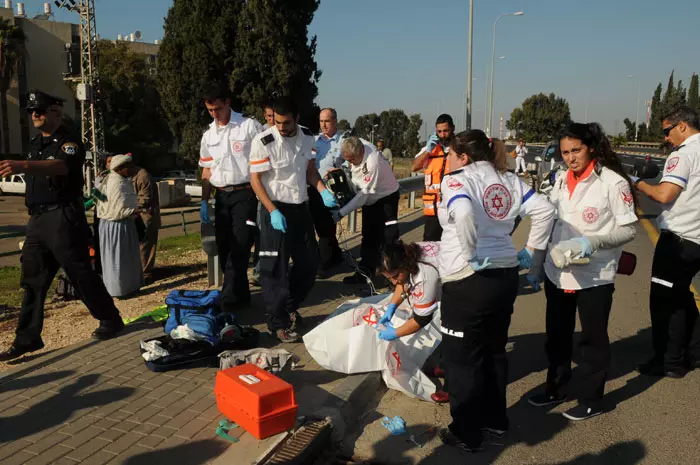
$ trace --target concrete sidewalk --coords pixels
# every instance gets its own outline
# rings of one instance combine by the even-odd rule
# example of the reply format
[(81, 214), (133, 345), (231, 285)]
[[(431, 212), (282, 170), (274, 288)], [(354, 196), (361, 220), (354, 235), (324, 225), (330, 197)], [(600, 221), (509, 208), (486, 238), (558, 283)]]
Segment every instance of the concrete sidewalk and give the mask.
[[(148, 323), (131, 327), (119, 338), (105, 342), (87, 341), (61, 350), (28, 357), (14, 370), (4, 373), (0, 378), (0, 461), (3, 465), (26, 464), (201, 464), (249, 464), (262, 454), (274, 440), (257, 441), (240, 428), (231, 431), (231, 435), (239, 437), (241, 442), (232, 444), (217, 437), (215, 431), (221, 417), (216, 407), (213, 391), (216, 368), (197, 368), (161, 373), (151, 373), (139, 355), (139, 340), (163, 333), (159, 325)], [(335, 409), (341, 414), (365, 408), (347, 401), (367, 403), (382, 391), (375, 384), (372, 388), (372, 396), (358, 398), (355, 389), (367, 389), (366, 375), (348, 377), (322, 369), (312, 360), (301, 343), (280, 345), (301, 358), (296, 369), (287, 371), (281, 376), (294, 386), (300, 415), (311, 415)], [(362, 287), (342, 285), (342, 274), (328, 280), (318, 281), (301, 312), (309, 329), (317, 325), (342, 302), (363, 291)], [(239, 321), (266, 331), (261, 294), (254, 292), (252, 308), (238, 314)], [(412, 231), (411, 238), (422, 231), (422, 213), (418, 211), (402, 219), (402, 231)], [(264, 333), (261, 337), (261, 346), (274, 347), (275, 342)], [(348, 241), (351, 247), (360, 243), (356, 237)]]

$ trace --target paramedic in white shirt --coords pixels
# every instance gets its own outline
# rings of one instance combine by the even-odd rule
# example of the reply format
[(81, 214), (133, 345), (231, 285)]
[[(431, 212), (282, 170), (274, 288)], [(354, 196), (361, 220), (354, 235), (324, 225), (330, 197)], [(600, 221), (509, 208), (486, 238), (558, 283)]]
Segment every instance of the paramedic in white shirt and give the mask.
[[(562, 414), (571, 421), (583, 420), (604, 412), (602, 401), (610, 360), (608, 324), (613, 298), (614, 284), (623, 245), (633, 240), (636, 234), (635, 200), (630, 181), (602, 129), (598, 123), (572, 123), (559, 135), (560, 151), (569, 170), (556, 181), (549, 198), (557, 209), (558, 215), (545, 264), (546, 326), (547, 339), (546, 348), (549, 364), (546, 383), (543, 392), (528, 398), (532, 405), (545, 407), (566, 401), (571, 377), (572, 343), (577, 311), (581, 325), (581, 336), (579, 343), (582, 348), (577, 383), (578, 404)], [(575, 264), (576, 259), (588, 259), (588, 264)]]
[(521, 174), (519, 173), (525, 174), (527, 171), (525, 160), (526, 154), (527, 156), (528, 150), (523, 139), (520, 139), (518, 145), (515, 150), (516, 152), (516, 168), (515, 170), (516, 174)]
[(362, 208), (362, 232), (360, 273), (345, 277), (343, 282), (347, 284), (364, 284), (366, 280), (363, 274), (371, 278), (375, 273), (380, 263), (382, 250), (385, 244), (392, 243), (399, 239), (398, 216), (399, 185), (389, 164), (373, 145), (356, 137), (347, 137), (343, 142), (341, 147), (342, 157), (351, 164), (351, 182), (355, 190), (355, 196), (341, 209), (334, 212), (334, 218), (336, 222), (354, 210)]
[(215, 227), (216, 243), (224, 278), (222, 289), (222, 304), (224, 311), (231, 311), (247, 306), (250, 302), (250, 294), (247, 271), (251, 250), (256, 233), (257, 200), (250, 183), (249, 164), (250, 149), (252, 140), (262, 129), (261, 125), (254, 119), (232, 111), (226, 91), (218, 86), (213, 86), (205, 92), (204, 101), (207, 109), (213, 120), (201, 139), (199, 165), (202, 169), (202, 196), (200, 214), (201, 222), (205, 224), (211, 222), (209, 215), (209, 201), (213, 186), (215, 190)]
[[(385, 245), (382, 257), (382, 273), (386, 279), (390, 281), (394, 287), (394, 292), (383, 316), (378, 322), (380, 326), (380, 331), (378, 335), (380, 339), (390, 341), (416, 333), (431, 322), (439, 304), (442, 285), (440, 280), (438, 259), (440, 248), (440, 242), (422, 242), (407, 244), (399, 241), (392, 244)], [(407, 298), (413, 315), (403, 325), (396, 327), (390, 324), (398, 306)], [(436, 392), (431, 395), (432, 400), (437, 403), (445, 403), (450, 399), (445, 389)], [(444, 370), (436, 366), (435, 377), (444, 377)]]
[[(299, 113), (297, 104), (288, 97), (282, 97), (274, 103), (275, 125), (259, 134), (253, 141), (250, 157), (251, 184), (262, 205), (260, 219), (260, 275), (263, 296), (268, 314), (268, 329), (282, 342), (295, 342), (300, 339), (297, 330), (301, 323), (298, 309), (315, 282), (318, 258), (317, 244), (308, 203), (307, 183), (319, 191), (325, 205), (329, 208), (337, 206), (335, 198), (325, 187), (316, 169), (313, 152), (314, 138), (310, 130), (297, 124)], [(288, 264), (291, 257), (293, 265), (290, 273)]]
[[(509, 425), (506, 408), (507, 362), (505, 349), (511, 317), (519, 286), (518, 268), (531, 268), (529, 280), (533, 280), (541, 270), (536, 264), (543, 259), (555, 217), (554, 207), (542, 196), (536, 193), (514, 174), (508, 171), (507, 153), (502, 141), (489, 139), (480, 129), (459, 133), (451, 143), (448, 158), (450, 173), (443, 180), (438, 215), (443, 231), (439, 259), (439, 273), (443, 284), (441, 305), (442, 359), (440, 363), (445, 372), (448, 386), (452, 423), (439, 434), (444, 443), (470, 451), (480, 450), (483, 432), (500, 437), (507, 432)], [(526, 246), (518, 253), (510, 235), (519, 214), (531, 216), (531, 227)]]
[(657, 220), (661, 233), (653, 257), (650, 299), (650, 305), (654, 354), (651, 360), (639, 366), (638, 370), (643, 374), (681, 378), (691, 369), (700, 368), (700, 321), (694, 296), (690, 288), (693, 277), (700, 271), (700, 123), (697, 112), (687, 107), (681, 107), (670, 113), (663, 121), (663, 130), (666, 141), (672, 143), (676, 149), (667, 158), (660, 182), (655, 185), (636, 180), (636, 189), (661, 205), (662, 211)]

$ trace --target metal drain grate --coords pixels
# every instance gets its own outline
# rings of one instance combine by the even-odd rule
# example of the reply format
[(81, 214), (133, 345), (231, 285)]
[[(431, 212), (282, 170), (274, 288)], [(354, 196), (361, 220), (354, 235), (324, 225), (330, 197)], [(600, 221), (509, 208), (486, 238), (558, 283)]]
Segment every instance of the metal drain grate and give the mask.
[(264, 462), (265, 465), (307, 465), (312, 463), (324, 446), (330, 443), (331, 433), (331, 426), (329, 420), (317, 420), (309, 423), (298, 429), (274, 454), (268, 461)]

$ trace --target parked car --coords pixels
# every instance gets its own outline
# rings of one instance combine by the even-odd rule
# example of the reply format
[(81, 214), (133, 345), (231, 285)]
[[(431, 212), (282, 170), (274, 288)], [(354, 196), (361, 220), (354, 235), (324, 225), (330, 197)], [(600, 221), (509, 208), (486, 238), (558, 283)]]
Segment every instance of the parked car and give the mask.
[(18, 174), (9, 176), (0, 179), (0, 195), (7, 194), (17, 194), (24, 195), (26, 192), (26, 184), (24, 178), (22, 174)]

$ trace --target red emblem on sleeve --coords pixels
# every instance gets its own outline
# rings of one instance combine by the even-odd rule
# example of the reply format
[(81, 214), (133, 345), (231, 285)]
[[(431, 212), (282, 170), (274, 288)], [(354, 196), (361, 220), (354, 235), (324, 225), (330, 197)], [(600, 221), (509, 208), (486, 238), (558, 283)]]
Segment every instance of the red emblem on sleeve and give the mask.
[(673, 171), (677, 166), (679, 162), (679, 157), (676, 156), (669, 159), (666, 166), (666, 172), (669, 173)]
[(624, 202), (627, 206), (631, 206), (633, 203), (633, 196), (630, 189), (628, 185), (626, 185), (621, 188), (620, 193), (622, 198)]
[(414, 288), (412, 292), (413, 297), (417, 299), (419, 299), (423, 298), (424, 294), (424, 290), (423, 283), (418, 283)]
[(427, 257), (434, 257), (438, 255), (440, 250), (440, 246), (439, 242), (428, 242), (422, 245), (422, 247), (423, 255)]
[(446, 182), (447, 186), (451, 189), (453, 190), (457, 190), (463, 187), (463, 184), (462, 184), (457, 180), (453, 178), (448, 178)]
[(596, 222), (599, 218), (599, 212), (597, 208), (593, 207), (586, 207), (582, 213), (582, 217), (583, 221), (589, 224), (592, 224)]
[(367, 174), (368, 175), (365, 175), (363, 179), (365, 183), (369, 183), (370, 182), (372, 178), (371, 179), (371, 175)]
[(505, 218), (508, 214), (512, 205), (512, 198), (510, 193), (506, 187), (500, 184), (492, 184), (485, 191), (482, 199), (484, 208), (486, 213), (490, 218), (499, 220)]

